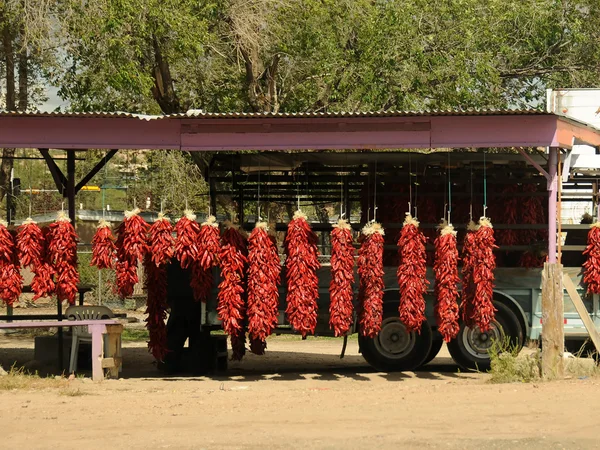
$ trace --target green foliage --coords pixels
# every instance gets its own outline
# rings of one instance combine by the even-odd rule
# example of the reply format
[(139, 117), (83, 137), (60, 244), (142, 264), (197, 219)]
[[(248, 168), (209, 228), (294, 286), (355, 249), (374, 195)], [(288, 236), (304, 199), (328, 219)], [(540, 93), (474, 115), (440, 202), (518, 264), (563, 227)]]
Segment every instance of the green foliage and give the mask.
[(540, 358), (539, 351), (531, 355), (519, 355), (518, 347), (511, 345), (509, 337), (501, 341), (495, 340), (492, 344), (489, 350), (489, 354), (491, 361), (491, 367), (489, 372), (491, 375), (490, 382), (495, 383), (532, 382), (540, 379)]
[[(68, 70), (56, 79), (62, 86), (61, 94), (72, 101), (74, 109), (121, 109), (150, 113), (199, 108), (215, 111), (290, 111), (323, 110), (436, 109), (541, 105), (546, 87), (598, 86), (600, 59), (599, 3), (593, 0), (576, 2), (500, 0), (461, 0), (443, 2), (392, 0), (378, 1), (356, 0), (231, 0), (211, 1), (105, 0), (86, 4), (73, 0), (63, 23), (69, 37)], [(172, 92), (157, 93), (155, 88), (165, 74), (172, 76)], [(168, 67), (168, 72), (157, 70), (161, 57)]]

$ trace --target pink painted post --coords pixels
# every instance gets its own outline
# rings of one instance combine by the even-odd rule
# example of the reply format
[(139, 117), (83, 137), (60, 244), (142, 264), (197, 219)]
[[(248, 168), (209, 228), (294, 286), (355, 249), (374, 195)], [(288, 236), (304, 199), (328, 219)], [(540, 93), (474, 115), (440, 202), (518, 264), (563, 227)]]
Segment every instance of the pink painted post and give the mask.
[(548, 245), (548, 262), (552, 264), (557, 263), (557, 202), (558, 182), (557, 165), (558, 149), (552, 146), (549, 150), (549, 159), (548, 172), (550, 179), (548, 183), (548, 190), (549, 194), (548, 205), (548, 220), (549, 224)]
[(103, 350), (103, 335), (106, 331), (106, 326), (103, 324), (91, 324), (87, 326), (92, 338), (92, 377), (93, 381), (101, 381), (104, 379), (104, 375), (102, 366)]

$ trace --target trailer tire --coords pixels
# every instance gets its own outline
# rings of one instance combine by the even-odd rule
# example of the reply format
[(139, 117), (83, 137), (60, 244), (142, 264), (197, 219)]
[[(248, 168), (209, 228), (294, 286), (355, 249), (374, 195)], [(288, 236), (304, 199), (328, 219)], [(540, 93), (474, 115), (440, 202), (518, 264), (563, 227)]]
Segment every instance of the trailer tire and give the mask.
[(433, 360), (439, 353), (444, 342), (442, 337), (440, 336), (435, 336), (432, 341), (432, 346), (426, 359), (425, 360), (420, 366), (424, 366)]
[(413, 332), (407, 333), (404, 325), (400, 320), (396, 312), (384, 317), (380, 333), (374, 338), (369, 338), (362, 336), (359, 331), (359, 345), (364, 358), (375, 370), (383, 372), (392, 372), (411, 371), (421, 366), (430, 353), (432, 342), (432, 331), (427, 321), (423, 322), (420, 333)]
[(457, 337), (448, 343), (448, 349), (453, 359), (462, 369), (471, 370), (486, 371), (490, 369), (491, 360), (487, 352), (491, 343), (492, 339), (503, 339), (508, 338), (510, 345), (520, 351), (523, 345), (524, 340), (522, 327), (518, 318), (511, 309), (499, 302), (495, 302), (494, 305), (497, 309), (494, 322), (488, 333), (481, 333), (478, 328), (472, 329), (461, 323), (460, 331)]

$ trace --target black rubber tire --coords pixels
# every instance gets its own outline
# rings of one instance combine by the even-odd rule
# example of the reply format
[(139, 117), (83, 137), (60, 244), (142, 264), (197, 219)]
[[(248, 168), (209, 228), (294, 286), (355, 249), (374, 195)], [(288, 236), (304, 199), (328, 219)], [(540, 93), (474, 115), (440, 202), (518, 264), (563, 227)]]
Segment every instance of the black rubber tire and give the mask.
[(396, 358), (385, 352), (383, 348), (387, 345), (381, 341), (382, 335), (385, 336), (387, 327), (393, 327), (393, 331), (405, 327), (397, 316), (397, 310), (388, 314), (384, 318), (382, 325), (382, 329), (378, 336), (374, 338), (368, 338), (361, 335), (359, 330), (359, 345), (364, 358), (375, 370), (383, 372), (392, 372), (411, 371), (421, 366), (429, 354), (432, 344), (432, 330), (428, 323), (424, 321), (420, 335), (414, 332), (410, 333), (410, 338), (413, 343), (407, 354), (402, 357)]
[[(464, 370), (470, 370), (487, 371), (490, 367), (490, 359), (485, 352), (476, 355), (466, 347), (468, 341), (467, 337), (472, 330), (471, 330), (462, 323), (458, 336), (448, 344), (448, 349), (454, 361)], [(509, 338), (510, 345), (520, 351), (524, 343), (524, 339), (522, 327), (518, 318), (511, 309), (499, 302), (495, 302), (494, 305), (497, 309), (495, 320), (501, 329), (504, 336)]]
[(422, 366), (426, 365), (427, 364), (433, 360), (437, 356), (440, 351), (444, 341), (442, 337), (440, 336), (434, 336), (433, 340), (432, 341), (432, 346), (425, 360), (421, 365)]

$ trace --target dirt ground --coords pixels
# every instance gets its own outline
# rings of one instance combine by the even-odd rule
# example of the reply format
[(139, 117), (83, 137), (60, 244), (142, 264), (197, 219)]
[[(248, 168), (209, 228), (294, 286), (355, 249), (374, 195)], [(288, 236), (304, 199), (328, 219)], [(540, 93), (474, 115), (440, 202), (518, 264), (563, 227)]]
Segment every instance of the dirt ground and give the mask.
[[(157, 371), (142, 342), (125, 343), (122, 379), (93, 383), (89, 378), (63, 379), (60, 386), (0, 391), (1, 448), (44, 449), (48, 448), (179, 449), (360, 449), (382, 448), (449, 449), (588, 449), (600, 447), (597, 419), (600, 395), (599, 378), (587, 378), (535, 384), (490, 384), (488, 374), (460, 373), (444, 347), (438, 358), (418, 372), (395, 374), (373, 372), (358, 353), (357, 340), (350, 339), (345, 359), (340, 359), (341, 340), (276, 337), (269, 342), (267, 354), (261, 357), (250, 355), (241, 363), (231, 363), (227, 375), (192, 378), (164, 378)], [(33, 337), (0, 335), (0, 362), (6, 369), (11, 360), (23, 364), (33, 357)]]

